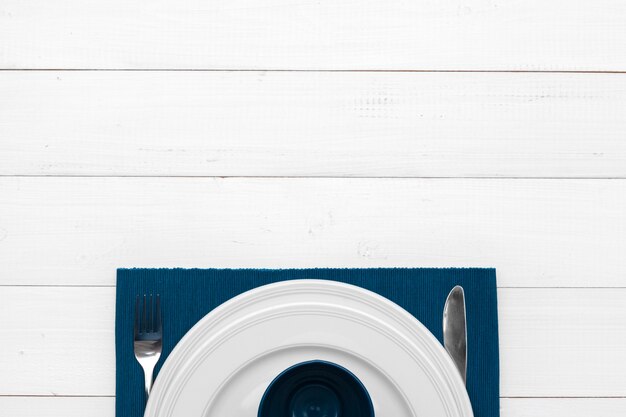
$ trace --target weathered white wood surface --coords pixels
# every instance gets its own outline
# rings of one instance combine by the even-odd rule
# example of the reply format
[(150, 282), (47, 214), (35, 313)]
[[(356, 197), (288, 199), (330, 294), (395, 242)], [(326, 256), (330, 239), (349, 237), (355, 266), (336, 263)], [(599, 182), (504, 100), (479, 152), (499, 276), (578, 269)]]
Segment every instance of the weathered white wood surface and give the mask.
[[(0, 304), (0, 417), (75, 416), (114, 417), (114, 269), (123, 266), (255, 267), (494, 266), (498, 269), (501, 344), (502, 417), (619, 417), (626, 415), (626, 307), (626, 10), (621, 0), (555, 0), (539, 1), (465, 0), (442, 2), (392, 0), (328, 1), (239, 0), (220, 2), (158, 0), (145, 5), (119, 0), (0, 1), (0, 103)], [(58, 69), (147, 69), (160, 71), (62, 71)], [(335, 177), (331, 178), (222, 178), (218, 177)]]
[[(501, 417), (556, 417), (560, 416), (575, 417), (623, 417), (626, 413), (626, 399), (619, 398), (574, 399), (570, 398), (533, 399), (502, 398), (501, 403)], [(0, 416), (12, 417), (16, 416), (27, 417), (83, 417), (87, 415), (91, 417), (114, 417), (115, 399), (110, 397), (106, 398), (80, 397), (81, 398), (53, 397), (0, 397)]]
[(519, 1), (485, 0), (433, 1), (419, 0), (347, 0), (293, 1), (275, 0), (193, 1), (159, 0), (144, 4), (122, 0), (3, 0), (0, 9), (0, 68), (90, 68), (297, 69), (492, 70), (626, 70), (626, 29), (626, 3), (620, 0), (531, 0)]
[(0, 416), (7, 417), (89, 417), (115, 417), (115, 397), (0, 397)]
[(626, 413), (626, 398), (620, 398), (522, 398), (508, 399), (501, 399), (501, 417), (613, 417), (623, 417)]
[(170, 178), (0, 177), (0, 285), (114, 285), (116, 267), (278, 267), (496, 266), (500, 287), (570, 287), (625, 286), (626, 270), (626, 180), (449, 179), (233, 178)]
[(189, 72), (109, 72), (9, 71), (0, 73), (0, 175), (266, 176), (467, 177), (626, 177), (626, 78), (623, 74), (469, 73)]
[[(509, 288), (498, 290), (499, 302), (501, 366), (501, 396), (506, 397), (561, 397), (626, 396), (626, 363), (623, 359), (623, 347), (626, 342), (626, 311), (623, 307), (626, 289), (529, 289)], [(3, 340), (0, 346), (0, 367), (3, 371), (0, 380), (0, 395), (35, 395), (54, 396), (77, 395), (114, 395), (115, 358), (114, 353), (114, 288), (91, 287), (0, 287), (0, 311), (5, 320), (0, 321)]]

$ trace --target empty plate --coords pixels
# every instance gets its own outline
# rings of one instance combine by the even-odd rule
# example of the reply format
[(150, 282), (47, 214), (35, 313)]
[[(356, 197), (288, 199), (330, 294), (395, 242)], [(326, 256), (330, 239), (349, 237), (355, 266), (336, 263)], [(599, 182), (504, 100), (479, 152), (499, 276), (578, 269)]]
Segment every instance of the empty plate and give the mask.
[[(412, 315), (382, 296), (358, 287), (333, 281), (313, 280), (293, 280), (262, 286), (235, 297), (209, 313), (188, 332), (168, 357), (161, 370), (147, 404), (145, 417), (257, 417), (262, 400), (271, 384), (281, 375), (298, 364), (315, 363), (332, 364), (352, 375), (368, 395), (376, 417), (472, 417), (472, 410), (465, 387), (452, 361), (436, 338)], [(336, 417), (351, 416), (350, 401), (341, 403), (323, 382), (321, 387), (302, 391), (301, 397), (312, 406), (323, 397)]]

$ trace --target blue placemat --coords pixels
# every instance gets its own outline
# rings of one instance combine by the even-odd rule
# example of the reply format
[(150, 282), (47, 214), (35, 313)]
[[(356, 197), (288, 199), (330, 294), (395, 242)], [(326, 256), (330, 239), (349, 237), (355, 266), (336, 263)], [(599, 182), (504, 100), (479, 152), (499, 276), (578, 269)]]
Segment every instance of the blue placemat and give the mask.
[(399, 269), (323, 269), (267, 270), (245, 269), (235, 270), (213, 269), (120, 269), (117, 273), (116, 320), (116, 417), (142, 417), (144, 408), (143, 373), (133, 354), (133, 319), (136, 294), (160, 293), (164, 326), (163, 354), (157, 370), (180, 339), (196, 322), (221, 303), (243, 292), (259, 286), (279, 281), (305, 278), (334, 280), (360, 286), (380, 294), (398, 304), (416, 317), (441, 341), (442, 337), (442, 311), (447, 295), (454, 285), (462, 285), (466, 295), (468, 335), (468, 363), (467, 386), (475, 417), (499, 417), (499, 361), (496, 278), (495, 269), (435, 269), (431, 268)]

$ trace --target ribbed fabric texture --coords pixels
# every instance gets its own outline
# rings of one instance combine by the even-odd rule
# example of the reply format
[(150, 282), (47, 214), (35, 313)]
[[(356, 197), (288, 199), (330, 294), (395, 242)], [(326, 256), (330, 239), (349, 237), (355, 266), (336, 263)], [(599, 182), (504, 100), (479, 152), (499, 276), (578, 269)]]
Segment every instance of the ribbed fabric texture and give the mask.
[(296, 269), (277, 270), (249, 269), (230, 270), (220, 269), (119, 269), (117, 273), (116, 314), (116, 417), (142, 417), (144, 409), (143, 373), (133, 354), (133, 320), (136, 295), (160, 294), (164, 327), (163, 352), (157, 371), (173, 348), (188, 330), (205, 315), (220, 304), (241, 293), (259, 286), (279, 281), (298, 279), (327, 279), (353, 284), (375, 292), (398, 304), (416, 317), (442, 342), (442, 313), (446, 297), (454, 285), (463, 285), (466, 298), (468, 337), (468, 365), (467, 386), (475, 417), (499, 417), (499, 357), (496, 278), (495, 270), (482, 268), (452, 269), (417, 268), (397, 269), (380, 268), (376, 269)]

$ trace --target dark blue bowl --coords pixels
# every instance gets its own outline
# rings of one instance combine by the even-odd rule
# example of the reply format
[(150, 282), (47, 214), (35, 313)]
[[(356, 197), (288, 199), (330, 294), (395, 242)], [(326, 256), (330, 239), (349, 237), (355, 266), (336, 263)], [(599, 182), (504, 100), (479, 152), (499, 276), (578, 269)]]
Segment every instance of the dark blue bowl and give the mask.
[(294, 365), (280, 373), (270, 384), (262, 397), (257, 417), (374, 417), (374, 411), (371, 399), (366, 389), (359, 379), (346, 368), (330, 362), (318, 360), (314, 360)]

